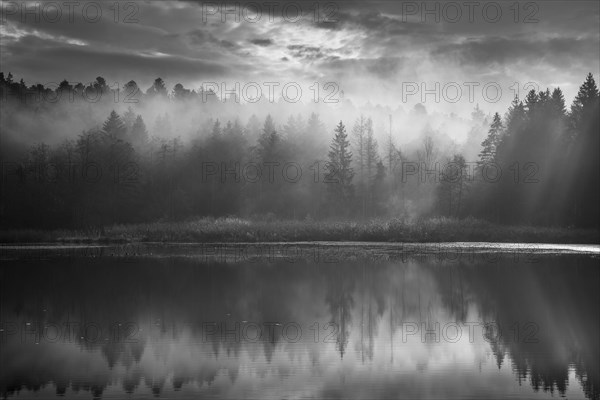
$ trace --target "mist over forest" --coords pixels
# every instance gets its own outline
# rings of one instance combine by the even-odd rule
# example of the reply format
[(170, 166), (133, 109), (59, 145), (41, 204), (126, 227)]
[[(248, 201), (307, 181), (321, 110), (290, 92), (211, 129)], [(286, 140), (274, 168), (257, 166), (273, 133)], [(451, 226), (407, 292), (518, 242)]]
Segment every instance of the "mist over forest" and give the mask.
[(600, 268), (600, 50), (600, 2), (586, 0), (528, 1), (283, 0), (279, 1), (171, 0), (74, 1), (0, 0), (0, 399), (14, 398), (286, 398), (346, 399), (435, 398), (507, 399), (556, 397), (600, 399)]
[(559, 87), (528, 92), (524, 99), (515, 98), (509, 109), (486, 115), (477, 104), (468, 121), (453, 114), (429, 113), (423, 104), (407, 111), (379, 106), (357, 108), (350, 101), (293, 103), (282, 98), (272, 101), (264, 98), (253, 104), (177, 85), (169, 89), (160, 77), (145, 92), (133, 81), (112, 90), (101, 76), (89, 85), (63, 80), (55, 90), (39, 85), (29, 85), (4, 72), (0, 76), (3, 183), (1, 213), (2, 226), (47, 227), (102, 226), (115, 223), (182, 220), (199, 217), (249, 217), (263, 219), (364, 219), (380, 217), (407, 220), (423, 217), (476, 218), (502, 223), (586, 227), (598, 227), (598, 88), (591, 73), (585, 78), (576, 97), (568, 103)]

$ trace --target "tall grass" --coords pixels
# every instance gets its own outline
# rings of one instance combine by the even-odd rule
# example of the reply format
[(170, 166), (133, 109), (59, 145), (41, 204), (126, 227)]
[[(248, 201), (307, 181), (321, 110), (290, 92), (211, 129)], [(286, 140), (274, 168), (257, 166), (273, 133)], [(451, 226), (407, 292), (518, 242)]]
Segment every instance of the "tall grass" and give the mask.
[(596, 230), (524, 226), (511, 226), (497, 225), (484, 221), (472, 219), (429, 218), (410, 221), (395, 219), (377, 219), (359, 222), (355, 221), (274, 220), (270, 219), (246, 219), (230, 217), (226, 218), (203, 218), (178, 222), (158, 222), (110, 226), (102, 229), (41, 231), (35, 230), (0, 230), (0, 242), (8, 243), (57, 242), (65, 243), (118, 242), (272, 242), (330, 241), (404, 242), (452, 242), (461, 241), (555, 243), (600, 243), (600, 233)]

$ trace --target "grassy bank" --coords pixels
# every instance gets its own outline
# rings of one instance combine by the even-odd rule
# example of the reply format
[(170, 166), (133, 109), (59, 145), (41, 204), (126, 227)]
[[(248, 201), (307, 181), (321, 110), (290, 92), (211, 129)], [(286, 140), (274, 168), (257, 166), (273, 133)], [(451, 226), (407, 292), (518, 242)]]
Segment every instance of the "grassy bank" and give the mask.
[(476, 242), (578, 243), (587, 244), (600, 243), (600, 233), (596, 230), (564, 228), (495, 225), (488, 222), (470, 219), (462, 220), (443, 218), (425, 219), (408, 222), (397, 220), (375, 220), (362, 222), (342, 221), (308, 221), (249, 220), (237, 218), (204, 218), (183, 222), (160, 222), (109, 226), (100, 230), (0, 230), (0, 243), (38, 243), (42, 242), (69, 243), (165, 242), (286, 242), (309, 241), (356, 241), (379, 242), (454, 242), (459, 241)]

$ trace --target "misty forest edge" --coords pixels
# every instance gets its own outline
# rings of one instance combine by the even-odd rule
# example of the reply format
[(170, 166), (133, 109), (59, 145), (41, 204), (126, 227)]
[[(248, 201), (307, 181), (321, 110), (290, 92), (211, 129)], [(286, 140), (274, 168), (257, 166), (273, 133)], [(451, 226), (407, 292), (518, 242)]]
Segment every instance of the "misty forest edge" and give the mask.
[[(455, 230), (470, 229), (483, 235), (486, 230), (499, 230), (513, 238), (516, 231), (508, 226), (535, 226), (520, 239), (536, 241), (535, 232), (552, 232), (538, 240), (566, 240), (560, 228), (585, 228), (595, 233), (580, 240), (598, 242), (599, 219), (599, 92), (591, 73), (586, 77), (568, 111), (560, 88), (536, 92), (532, 89), (522, 102), (516, 97), (504, 115), (485, 116), (477, 107), (472, 116), (488, 132), (482, 141), (472, 180), (465, 177), (466, 159), (461, 153), (445, 154), (433, 136), (422, 134), (420, 148), (402, 149), (390, 134), (380, 152), (371, 118), (362, 115), (349, 117), (334, 127), (325, 127), (318, 114), (290, 116), (280, 128), (269, 113), (262, 123), (254, 114), (244, 126), (237, 117), (225, 123), (208, 117), (187, 143), (171, 133), (169, 114), (159, 115), (151, 132), (139, 112), (148, 102), (167, 101), (183, 111), (192, 104), (201, 107), (200, 94), (177, 84), (170, 93), (160, 78), (143, 94), (132, 80), (123, 89), (138, 94), (138, 102), (119, 113), (110, 110), (104, 123), (52, 146), (42, 143), (24, 145), (16, 140), (23, 120), (33, 123), (44, 116), (68, 119), (99, 106), (111, 109), (111, 95), (104, 96), (94, 105), (83, 99), (113, 92), (100, 76), (90, 86), (63, 81), (56, 90), (14, 81), (11, 74), (0, 73), (3, 182), (0, 199), (1, 241), (11, 240), (8, 232), (18, 229), (101, 229), (119, 224), (131, 224), (139, 230), (144, 223), (161, 221), (163, 231), (172, 222), (202, 220), (205, 226), (219, 224), (210, 218), (228, 218), (222, 228), (235, 236), (236, 218), (245, 218), (266, 231), (280, 229), (277, 221), (295, 221), (295, 226), (328, 240), (348, 239), (373, 240), (368, 234), (344, 233), (344, 227), (366, 231), (375, 227), (377, 240), (476, 240), (473, 235), (457, 235)], [(296, 182), (260, 179), (252, 182), (204, 173), (207, 165), (282, 165), (291, 161), (301, 166), (304, 176)], [(52, 179), (45, 179), (49, 167), (92, 164), (105, 173), (91, 184), (58, 170)], [(432, 180), (406, 179), (405, 165), (418, 165), (435, 172), (435, 163), (459, 166), (445, 170)], [(27, 97), (33, 92), (61, 94), (58, 102), (30, 102)], [(492, 181), (482, 178), (482, 170), (492, 164), (503, 173)], [(323, 234), (315, 224), (330, 230), (335, 221), (345, 221), (337, 234)], [(390, 221), (404, 228), (402, 237), (391, 234)], [(502, 234), (489, 238), (503, 241)]]

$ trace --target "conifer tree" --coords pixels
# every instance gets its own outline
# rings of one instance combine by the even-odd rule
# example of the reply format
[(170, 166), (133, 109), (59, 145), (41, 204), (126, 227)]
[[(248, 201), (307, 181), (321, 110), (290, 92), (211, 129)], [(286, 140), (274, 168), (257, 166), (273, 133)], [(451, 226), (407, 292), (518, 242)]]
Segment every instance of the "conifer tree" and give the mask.
[(495, 160), (497, 146), (504, 128), (500, 115), (496, 112), (493, 117), (493, 121), (488, 132), (488, 136), (486, 138), (482, 143), (482, 149), (478, 156), (480, 157), (479, 164), (481, 165), (492, 162)]
[(102, 131), (111, 138), (116, 139), (124, 139), (125, 134), (126, 132), (126, 128), (120, 116), (113, 110), (110, 114), (107, 120), (104, 122)]
[(346, 129), (341, 120), (333, 132), (335, 133), (330, 145), (330, 150), (328, 154), (329, 162), (327, 167), (328, 171), (325, 177), (325, 182), (328, 186), (328, 191), (332, 205), (347, 206), (353, 197), (354, 191), (352, 180), (354, 176), (354, 172), (352, 166), (352, 153), (350, 150), (350, 143), (347, 136)]

